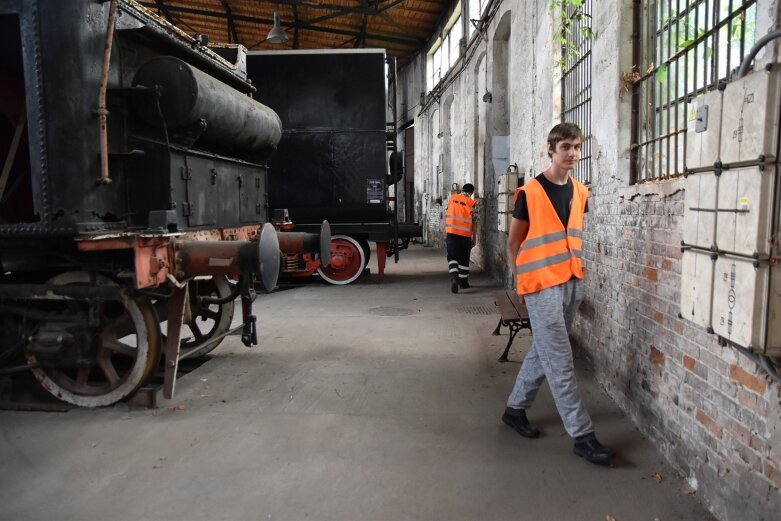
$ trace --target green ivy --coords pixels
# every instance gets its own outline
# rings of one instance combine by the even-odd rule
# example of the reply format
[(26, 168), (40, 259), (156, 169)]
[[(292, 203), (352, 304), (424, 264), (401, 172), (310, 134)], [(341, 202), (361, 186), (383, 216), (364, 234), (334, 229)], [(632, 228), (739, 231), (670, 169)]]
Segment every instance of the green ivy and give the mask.
[[(560, 58), (555, 62), (554, 66), (564, 72), (566, 69), (566, 64), (568, 60), (576, 60), (582, 55), (574, 42), (569, 37), (573, 37), (573, 25), (592, 17), (584, 11), (584, 0), (552, 0), (549, 5), (549, 10), (552, 15), (556, 16), (557, 12), (561, 15), (562, 29), (560, 33), (553, 36), (553, 43), (561, 46), (562, 52)], [(588, 25), (579, 26), (581, 39), (589, 39), (593, 38), (593, 33), (592, 28)]]

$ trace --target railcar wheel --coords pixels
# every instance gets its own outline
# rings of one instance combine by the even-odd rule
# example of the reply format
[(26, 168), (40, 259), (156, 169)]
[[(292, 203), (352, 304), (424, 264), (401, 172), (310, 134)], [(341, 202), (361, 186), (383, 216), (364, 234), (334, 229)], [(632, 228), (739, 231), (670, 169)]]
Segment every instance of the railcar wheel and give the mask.
[[(64, 319), (80, 315), (98, 322), (91, 325), (75, 325), (78, 329), (76, 336), (91, 334), (94, 345), (89, 358), (76, 366), (70, 365), (59, 367), (50, 362), (32, 370), (35, 377), (46, 390), (61, 400), (83, 407), (96, 407), (109, 405), (129, 397), (147, 380), (156, 367), (160, 352), (160, 332), (157, 316), (152, 305), (148, 300), (123, 297), (121, 301), (102, 301), (96, 307), (97, 313), (89, 317), (88, 306), (85, 302), (70, 300), (55, 304), (61, 308), (61, 315)], [(98, 275), (94, 282), (86, 272), (68, 272), (56, 276), (48, 281), (49, 284), (68, 285), (117, 285), (106, 277)], [(28, 363), (39, 364), (33, 351), (29, 345), (25, 353)]]
[(349, 284), (358, 278), (366, 265), (366, 256), (363, 248), (357, 240), (351, 237), (343, 235), (334, 235), (331, 239), (330, 265), (325, 268), (320, 267), (317, 271), (322, 278), (330, 284), (341, 285)]
[(231, 287), (225, 276), (215, 276), (205, 280), (190, 280), (188, 291), (190, 307), (190, 318), (182, 325), (187, 327), (192, 335), (187, 338), (182, 331), (182, 339), (180, 349), (180, 357), (195, 358), (202, 356), (210, 352), (220, 344), (229, 330), (233, 319), (235, 306), (233, 301), (222, 304), (205, 304), (199, 302), (198, 297), (210, 296), (220, 298), (225, 298), (231, 294)]

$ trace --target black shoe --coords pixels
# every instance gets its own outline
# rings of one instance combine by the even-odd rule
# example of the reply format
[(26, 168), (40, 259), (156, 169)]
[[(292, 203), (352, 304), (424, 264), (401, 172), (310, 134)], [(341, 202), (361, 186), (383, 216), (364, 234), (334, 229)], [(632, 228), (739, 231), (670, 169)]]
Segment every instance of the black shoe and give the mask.
[(538, 438), (540, 433), (539, 429), (530, 424), (525, 414), (525, 413), (516, 415), (505, 412), (502, 417), (503, 422), (514, 429), (520, 435), (527, 438)]
[(458, 293), (459, 286), (457, 281), (456, 280), (452, 280), (454, 281), (451, 281), (451, 292), (454, 293)]
[(607, 465), (611, 459), (615, 457), (615, 453), (601, 444), (594, 436), (582, 442), (576, 442), (574, 445), (573, 452), (577, 455), (584, 458), (589, 462), (600, 465)]
[(459, 284), (460, 288), (463, 289), (467, 289), (471, 287), (468, 281), (461, 281)]

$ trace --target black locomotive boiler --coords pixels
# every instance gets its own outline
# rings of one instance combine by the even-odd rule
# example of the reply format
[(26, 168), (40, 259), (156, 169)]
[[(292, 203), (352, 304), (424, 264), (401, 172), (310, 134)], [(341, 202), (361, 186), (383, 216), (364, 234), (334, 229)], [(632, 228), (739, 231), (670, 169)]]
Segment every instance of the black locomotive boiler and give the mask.
[(163, 359), (165, 394), (171, 398), (179, 359), (204, 354), (217, 346), (231, 328), (236, 298), (241, 297), (243, 323), (240, 337), (247, 346), (258, 342), (251, 302), (256, 279), (271, 290), (279, 273), (280, 252), (327, 251), (330, 235), (325, 225), (319, 234), (278, 234), (270, 223), (267, 199), (267, 160), (281, 138), (281, 122), (275, 112), (252, 98), (253, 88), (247, 80), (245, 50), (239, 46), (208, 47), (204, 39), (185, 34), (131, 0), (0, 0), (0, 339), (0, 375), (29, 370), (52, 395), (81, 406), (103, 406), (125, 399), (147, 381)]

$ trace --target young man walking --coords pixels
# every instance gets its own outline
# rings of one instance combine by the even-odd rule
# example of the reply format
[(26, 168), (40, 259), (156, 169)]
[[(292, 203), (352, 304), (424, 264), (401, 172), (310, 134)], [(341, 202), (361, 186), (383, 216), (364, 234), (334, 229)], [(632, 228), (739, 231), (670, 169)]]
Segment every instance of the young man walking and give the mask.
[(539, 430), (529, 423), (526, 414), (543, 382), (547, 379), (557, 408), (567, 431), (574, 441), (574, 453), (596, 464), (608, 464), (615, 454), (597, 441), (591, 419), (581, 399), (574, 373), (573, 355), (569, 335), (577, 309), (583, 297), (582, 246), (583, 217), (587, 209), (588, 189), (569, 175), (580, 159), (583, 134), (575, 124), (565, 123), (554, 126), (549, 134), (547, 144), (551, 166), (522, 187), (517, 200), (507, 243), (508, 263), (516, 278), (516, 291), (524, 301), (528, 310), (533, 332), (533, 343), (524, 360), (509, 398), (502, 420), (526, 438), (538, 438)]
[(475, 243), (475, 231), (473, 210), (476, 203), (472, 197), (475, 187), (469, 183), (463, 185), (461, 194), (452, 195), (448, 202), (445, 219), (446, 243), (448, 265), (451, 283), (451, 293), (458, 293), (459, 288), (465, 289), (470, 287), (468, 280), (469, 272), (470, 252)]

